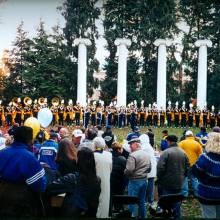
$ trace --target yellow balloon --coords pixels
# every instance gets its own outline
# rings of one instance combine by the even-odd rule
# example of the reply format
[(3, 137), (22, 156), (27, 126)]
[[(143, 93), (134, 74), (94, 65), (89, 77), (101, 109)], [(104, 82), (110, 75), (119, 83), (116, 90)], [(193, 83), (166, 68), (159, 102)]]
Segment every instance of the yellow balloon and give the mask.
[(28, 117), (24, 123), (24, 126), (31, 127), (33, 130), (33, 139), (35, 139), (37, 135), (40, 130), (40, 124), (38, 120), (36, 119), (38, 118), (33, 117), (29, 117), (29, 119)]

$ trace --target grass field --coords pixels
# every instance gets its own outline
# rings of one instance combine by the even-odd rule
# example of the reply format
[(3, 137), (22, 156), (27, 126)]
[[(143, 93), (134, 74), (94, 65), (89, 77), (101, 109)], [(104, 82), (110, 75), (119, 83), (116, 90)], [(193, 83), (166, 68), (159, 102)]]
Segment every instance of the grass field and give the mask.
[[(182, 210), (182, 215), (183, 217), (192, 218), (200, 218), (201, 216), (201, 211), (199, 202), (191, 196), (190, 195), (183, 203), (181, 208)], [(155, 136), (155, 147), (156, 145), (158, 150), (159, 148), (162, 135), (162, 131), (166, 129), (168, 130), (169, 134), (173, 134), (177, 136), (178, 136), (179, 140), (182, 135), (184, 130), (183, 128), (152, 128), (153, 132)], [(128, 133), (131, 132), (130, 128), (126, 128), (122, 129), (115, 128), (114, 127), (113, 132), (117, 137), (118, 141), (122, 142), (124, 138), (125, 139)], [(191, 128), (190, 130), (195, 134), (199, 132), (199, 129), (197, 128)], [(141, 128), (141, 132), (142, 134), (146, 132), (147, 128)]]

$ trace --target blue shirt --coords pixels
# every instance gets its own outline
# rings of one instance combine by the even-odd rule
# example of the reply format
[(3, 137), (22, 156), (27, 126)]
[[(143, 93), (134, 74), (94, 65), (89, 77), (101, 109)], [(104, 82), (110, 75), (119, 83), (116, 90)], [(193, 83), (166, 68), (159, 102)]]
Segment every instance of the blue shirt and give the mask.
[(0, 151), (0, 176), (6, 181), (7, 181), (15, 183), (25, 183), (33, 189), (33, 190), (38, 191), (45, 191), (46, 187), (46, 180), (45, 171), (41, 166), (39, 162), (35, 157), (33, 153), (28, 150), (28, 146), (22, 143), (14, 142), (11, 146)]
[(38, 156), (39, 161), (45, 163), (49, 165), (51, 169), (55, 170), (57, 169), (57, 165), (55, 161), (55, 160), (57, 153), (58, 147), (58, 143), (57, 143), (53, 140), (46, 140), (42, 145), (39, 151), (39, 158)]

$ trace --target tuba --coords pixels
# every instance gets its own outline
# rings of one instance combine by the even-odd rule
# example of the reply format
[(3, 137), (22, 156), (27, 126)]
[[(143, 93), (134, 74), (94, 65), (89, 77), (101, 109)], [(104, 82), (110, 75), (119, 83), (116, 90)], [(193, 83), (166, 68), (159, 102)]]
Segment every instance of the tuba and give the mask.
[(58, 97), (54, 97), (51, 101), (52, 105), (55, 107), (59, 105), (59, 98)]
[(23, 102), (25, 105), (26, 106), (30, 106), (32, 103), (32, 99), (29, 97), (25, 97), (23, 100)]
[(41, 106), (43, 106), (45, 104), (45, 100), (46, 101), (44, 97), (40, 97), (38, 100), (38, 104)]

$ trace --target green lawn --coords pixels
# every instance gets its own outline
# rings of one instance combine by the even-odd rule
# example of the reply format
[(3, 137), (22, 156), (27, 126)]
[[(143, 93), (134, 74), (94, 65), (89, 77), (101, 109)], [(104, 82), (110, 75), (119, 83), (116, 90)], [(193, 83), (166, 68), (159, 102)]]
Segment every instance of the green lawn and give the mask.
[[(197, 218), (201, 217), (201, 211), (199, 202), (191, 196), (190, 196), (183, 202), (182, 207), (182, 216), (189, 218)], [(126, 128), (122, 129), (115, 128), (114, 130), (113, 128), (113, 132), (117, 137), (120, 142), (124, 139), (125, 139), (128, 133), (131, 132), (130, 128)], [(167, 128), (153, 128), (153, 132), (155, 136), (155, 144), (157, 147), (157, 149), (159, 149), (161, 137), (162, 137), (162, 131), (166, 129)], [(169, 128), (167, 129), (169, 133), (169, 134), (173, 134), (179, 137), (177, 138), (179, 138), (182, 136), (184, 129), (180, 128)], [(195, 134), (199, 132), (199, 129), (197, 128), (191, 128), (190, 130)], [(141, 128), (141, 132), (142, 134), (146, 132), (146, 128)]]

